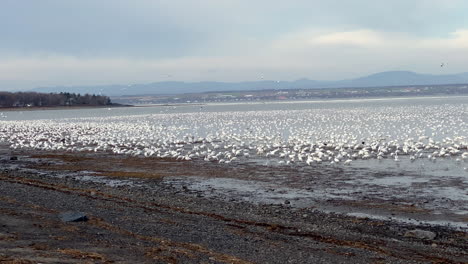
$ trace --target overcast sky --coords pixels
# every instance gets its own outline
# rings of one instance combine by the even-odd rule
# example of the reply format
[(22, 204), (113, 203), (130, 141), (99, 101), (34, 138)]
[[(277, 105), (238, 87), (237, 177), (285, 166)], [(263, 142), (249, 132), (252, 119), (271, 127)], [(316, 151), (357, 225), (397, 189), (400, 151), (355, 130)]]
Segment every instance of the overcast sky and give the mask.
[[(27, 89), (39, 86), (143, 83), (159, 81), (238, 81), (266, 79), (271, 80), (292, 80), (303, 78), (322, 80), (335, 80), (357, 77), (386, 70), (409, 70), (423, 73), (444, 74), (468, 71), (468, 1), (462, 0), (323, 0), (139, 0), (0, 0), (0, 90)], [(440, 68), (441, 62), (448, 63), (446, 67)]]

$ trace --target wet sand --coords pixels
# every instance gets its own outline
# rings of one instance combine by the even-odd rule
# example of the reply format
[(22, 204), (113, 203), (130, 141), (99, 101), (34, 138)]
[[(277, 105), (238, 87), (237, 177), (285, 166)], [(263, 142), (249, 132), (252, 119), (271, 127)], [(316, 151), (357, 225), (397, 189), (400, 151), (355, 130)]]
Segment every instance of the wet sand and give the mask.
[[(378, 199), (373, 196), (341, 200), (338, 191), (335, 198), (318, 199), (308, 193), (318, 193), (334, 184), (337, 178), (351, 177), (358, 172), (351, 170), (319, 167), (305, 170), (300, 168), (259, 166), (254, 164), (231, 166), (214, 163), (184, 162), (171, 159), (144, 158), (119, 156), (107, 153), (69, 153), (16, 150), (12, 151), (3, 146), (0, 151), (1, 162), (0, 181), (0, 262), (23, 263), (280, 263), (468, 263), (468, 234), (461, 224), (468, 222), (462, 215), (442, 215), (440, 219), (460, 222), (461, 226), (432, 224), (428, 222), (434, 213), (418, 201)], [(85, 222), (61, 222), (59, 214), (68, 211), (84, 212), (90, 219)], [(417, 228), (436, 234), (435, 239), (410, 237), (407, 232)], [(316, 183), (304, 189), (297, 185), (305, 178)], [(273, 184), (281, 175), (290, 180), (279, 187)], [(415, 219), (414, 222), (397, 221), (397, 218)], [(381, 219), (370, 218), (365, 215), (382, 215)], [(360, 217), (349, 216), (345, 213), (354, 213)]]

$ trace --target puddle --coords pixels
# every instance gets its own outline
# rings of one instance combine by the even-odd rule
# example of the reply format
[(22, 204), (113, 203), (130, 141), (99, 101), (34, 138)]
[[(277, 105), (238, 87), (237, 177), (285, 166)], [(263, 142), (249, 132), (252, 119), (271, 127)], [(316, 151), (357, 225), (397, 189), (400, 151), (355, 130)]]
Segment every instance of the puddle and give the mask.
[(441, 226), (445, 226), (455, 228), (461, 230), (468, 230), (468, 223), (464, 222), (445, 220), (419, 220), (401, 217), (385, 217), (371, 214), (361, 213), (348, 213), (345, 215), (352, 216), (362, 218), (368, 218), (382, 220), (391, 220), (403, 223), (419, 225), (424, 224), (428, 225)]
[[(393, 177), (372, 178), (374, 179), (365, 178), (367, 179), (357, 180), (361, 183), (376, 185), (387, 186), (393, 185), (394, 186), (404, 187), (408, 187), (412, 185), (414, 183), (426, 183), (430, 181), (427, 179), (418, 178), (409, 176), (391, 176)], [(358, 181), (346, 181), (349, 183), (355, 183)]]
[(97, 183), (105, 185), (112, 187), (129, 186), (134, 187), (141, 186), (141, 184), (134, 183), (136, 182), (132, 180), (120, 180), (110, 179), (106, 177), (100, 176), (93, 176), (85, 175), (83, 176), (72, 176), (72, 178), (78, 181), (83, 181)]
[[(312, 208), (328, 212), (342, 213), (350, 215), (412, 223), (438, 225), (444, 226), (448, 225), (459, 228), (468, 228), (468, 200), (468, 193), (459, 186), (442, 187), (440, 181), (438, 185), (427, 187), (432, 184), (431, 179), (409, 176), (398, 176), (372, 177), (368, 174), (353, 180), (339, 180), (333, 181), (333, 176), (327, 177), (315, 178), (313, 182), (305, 177), (296, 176), (296, 181), (291, 184), (284, 182), (292, 177), (284, 177), (276, 177), (261, 178), (264, 181), (227, 178), (182, 177), (165, 179), (164, 183), (180, 188), (185, 188), (188, 193), (201, 193), (205, 196), (233, 201), (244, 201), (259, 204), (287, 205), (296, 208)], [(413, 189), (411, 185), (422, 185)], [(346, 178), (342, 174), (337, 177)]]

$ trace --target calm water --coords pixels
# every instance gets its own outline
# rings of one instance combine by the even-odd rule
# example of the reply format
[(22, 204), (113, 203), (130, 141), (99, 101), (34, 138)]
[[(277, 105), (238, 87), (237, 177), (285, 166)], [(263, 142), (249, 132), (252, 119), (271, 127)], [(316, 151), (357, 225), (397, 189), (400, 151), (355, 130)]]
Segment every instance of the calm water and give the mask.
[[(83, 151), (104, 151), (124, 155), (147, 157), (169, 157), (194, 162), (215, 162), (222, 166), (240, 166), (252, 164), (275, 171), (281, 169), (282, 173), (257, 179), (191, 179), (190, 188), (199, 189), (203, 191), (217, 189), (223, 196), (230, 192), (235, 196), (252, 197), (258, 201), (277, 201), (281, 203), (285, 198), (301, 197), (302, 201), (313, 201), (331, 199), (360, 200), (366, 197), (409, 203), (422, 200), (421, 206), (434, 212), (431, 218), (452, 215), (452, 222), (459, 222), (468, 212), (468, 97), (427, 97), (423, 98), (402, 98), (259, 103), (190, 105), (33, 111), (13, 111), (0, 113), (0, 141), (7, 142), (14, 148), (28, 148), (76, 152)], [(329, 176), (311, 182), (311, 178), (316, 172), (330, 170)], [(301, 171), (301, 175), (291, 175), (288, 168)], [(189, 179), (178, 179), (186, 186)], [(319, 186), (312, 193), (306, 188)], [(271, 192), (270, 188), (281, 192)]]
[[(103, 151), (118, 147), (122, 150), (138, 148), (152, 149), (172, 155), (169, 151), (177, 150), (180, 155), (190, 155), (194, 159), (217, 155), (216, 160), (225, 160), (234, 158), (233, 162), (255, 161), (271, 165), (302, 164), (321, 148), (320, 163), (341, 163), (350, 159), (353, 166), (383, 170), (407, 170), (439, 176), (446, 175), (451, 176), (466, 175), (467, 159), (463, 154), (467, 152), (468, 132), (468, 97), (426, 97), (420, 98), (360, 99), (346, 100), (245, 103), (112, 108), (30, 111), (13, 111), (1, 113), (1, 125), (12, 130), (3, 134), (3, 140), (13, 143), (34, 141), (34, 137), (47, 140), (57, 148), (57, 139), (52, 137), (73, 136), (75, 150), (83, 147), (101, 145)], [(185, 142), (184, 147), (174, 145), (179, 142)], [(226, 156), (226, 151), (232, 151), (234, 155)], [(195, 140), (206, 144), (192, 144)]]
[(29, 111), (10, 111), (1, 113), (3, 120), (26, 120), (49, 119), (71, 118), (92, 117), (104, 117), (128, 115), (138, 115), (168, 113), (188, 113), (211, 112), (257, 111), (286, 110), (328, 109), (352, 109), (358, 107), (368, 108), (370, 112), (375, 107), (408, 107), (417, 105), (424, 106), (464, 105), (465, 111), (468, 103), (468, 96), (460, 96), (458, 97), (438, 97), (404, 98), (372, 99), (327, 100), (313, 101), (281, 102), (236, 103), (192, 105), (161, 106), (161, 105), (154, 106), (115, 108), (108, 110), (108, 108), (57, 110)]

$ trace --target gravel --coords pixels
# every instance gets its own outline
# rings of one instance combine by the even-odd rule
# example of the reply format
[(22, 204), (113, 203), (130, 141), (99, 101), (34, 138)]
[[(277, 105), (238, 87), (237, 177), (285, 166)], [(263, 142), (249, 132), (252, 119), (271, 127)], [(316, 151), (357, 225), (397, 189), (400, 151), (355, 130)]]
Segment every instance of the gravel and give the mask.
[[(411, 224), (324, 212), (311, 208), (296, 208), (286, 204), (256, 204), (238, 199), (234, 201), (211, 197), (202, 193), (190, 193), (170, 185), (162, 178), (124, 178), (134, 184), (110, 186), (98, 181), (82, 181), (72, 177), (64, 177), (64, 171), (40, 169), (31, 170), (31, 161), (23, 158), (12, 161), (4, 157), (1, 162), (0, 181), (0, 261), (22, 261), (26, 263), (81, 263), (85, 262), (102, 263), (331, 263), (468, 263), (468, 233), (448, 227)], [(70, 211), (83, 213), (89, 219), (85, 222), (63, 222), (56, 216)], [(73, 171), (77, 175), (83, 172)], [(175, 166), (183, 166), (175, 162)]]

